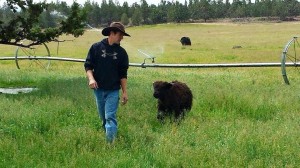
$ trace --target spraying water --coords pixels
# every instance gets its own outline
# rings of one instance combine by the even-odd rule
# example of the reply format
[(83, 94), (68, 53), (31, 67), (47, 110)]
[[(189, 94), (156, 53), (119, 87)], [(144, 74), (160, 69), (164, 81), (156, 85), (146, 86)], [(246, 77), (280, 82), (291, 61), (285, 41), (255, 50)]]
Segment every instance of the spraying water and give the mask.
[(162, 56), (163, 52), (164, 52), (164, 48), (161, 46), (160, 45), (157, 49), (157, 47), (150, 50), (151, 49), (146, 50), (148, 49), (139, 49), (137, 50), (141, 56), (145, 57), (144, 62), (145, 64), (146, 59), (148, 59), (152, 60), (152, 64), (153, 63), (155, 62), (155, 58)]

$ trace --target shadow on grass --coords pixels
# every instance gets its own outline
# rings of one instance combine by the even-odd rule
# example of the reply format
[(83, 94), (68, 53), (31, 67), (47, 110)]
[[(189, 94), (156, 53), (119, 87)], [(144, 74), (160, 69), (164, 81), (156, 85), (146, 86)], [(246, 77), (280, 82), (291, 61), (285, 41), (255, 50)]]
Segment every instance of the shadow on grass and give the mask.
[[(51, 120), (55, 120), (55, 122), (59, 122), (61, 125), (76, 124), (76, 122), (83, 125), (87, 122), (89, 122), (98, 130), (102, 129), (101, 128), (96, 109), (95, 101), (93, 95), (92, 90), (88, 88), (86, 78), (82, 77), (78, 77), (72, 78), (68, 77), (64, 79), (60, 78), (44, 78), (36, 81), (35, 83), (23, 81), (22, 86), (27, 85), (34, 86), (39, 89), (29, 93), (22, 93), (14, 95), (10, 94), (0, 94), (0, 98), (4, 95), (4, 99), (11, 105), (7, 105), (7, 109), (13, 113), (25, 113), (29, 115), (30, 113), (34, 113), (35, 116), (34, 121), (32, 120), (34, 127), (38, 129), (40, 133), (44, 133), (45, 131), (49, 130), (49, 123)], [(14, 109), (18, 107), (11, 109), (8, 108), (10, 106), (18, 106), (20, 109)], [(48, 122), (44, 122), (45, 119)]]
[(81, 103), (86, 101), (86, 99), (90, 99), (94, 97), (91, 97), (92, 93), (90, 89), (88, 88), (86, 79), (83, 77), (78, 77), (80, 78), (52, 79), (43, 79), (37, 82), (33, 83), (32, 81), (26, 82), (22, 82), (22, 84), (18, 84), (18, 86), (30, 86), (38, 89), (38, 90), (28, 93), (22, 93), (15, 95), (13, 95), (5, 94), (6, 97), (13, 100), (30, 99), (40, 99), (47, 98), (51, 99), (54, 98), (59, 97), (70, 100), (76, 104)]

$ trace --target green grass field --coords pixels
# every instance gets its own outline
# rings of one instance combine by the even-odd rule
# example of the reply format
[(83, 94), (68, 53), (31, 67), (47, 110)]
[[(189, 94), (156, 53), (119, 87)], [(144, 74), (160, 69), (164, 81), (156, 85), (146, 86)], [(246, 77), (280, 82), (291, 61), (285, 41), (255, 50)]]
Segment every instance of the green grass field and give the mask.
[[(21, 62), (23, 66), (19, 71), (13, 61), (0, 61), (0, 87), (38, 87), (38, 91), (19, 95), (0, 94), (0, 167), (141, 167), (298, 167), (300, 163), (300, 133), (300, 104), (300, 74), (293, 68), (287, 69), (291, 85), (284, 84), (279, 67), (186, 69), (129, 67), (128, 86), (129, 101), (127, 105), (118, 107), (119, 130), (116, 142), (112, 145), (105, 143), (105, 135), (101, 128), (92, 91), (88, 87), (82, 63), (51, 61), (50, 69), (46, 70), (32, 61), (28, 64)], [(300, 22), (288, 22), (286, 23), (256, 23), (240, 24), (222, 23), (200, 24), (171, 24), (151, 26), (131, 27), (126, 30), (132, 37), (123, 39), (122, 46), (127, 50), (131, 63), (143, 63), (145, 56), (137, 51), (141, 50), (156, 57), (156, 63), (190, 63), (194, 64), (211, 63), (279, 62), (283, 48), (291, 38), (300, 34)], [(156, 100), (152, 95), (152, 82), (156, 80), (178, 80), (187, 83), (194, 95), (193, 108), (179, 125), (171, 123), (160, 124), (156, 118)], [(85, 59), (89, 46), (103, 38), (99, 31), (87, 31), (84, 36), (76, 39), (66, 36), (60, 40), (73, 40), (60, 43), (57, 55), (57, 43), (47, 44), (53, 56)], [(1, 56), (14, 56), (16, 47), (8, 46), (0, 46)], [(193, 44), (189, 47), (182, 47), (179, 41), (182, 36), (189, 36)], [(239, 45), (243, 48), (231, 49), (234, 45)]]

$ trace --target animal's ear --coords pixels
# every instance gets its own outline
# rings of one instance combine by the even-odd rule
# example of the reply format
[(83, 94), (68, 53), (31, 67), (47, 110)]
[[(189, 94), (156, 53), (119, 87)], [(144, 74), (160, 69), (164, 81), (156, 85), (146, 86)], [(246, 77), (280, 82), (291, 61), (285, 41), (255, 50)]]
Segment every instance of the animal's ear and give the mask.
[(159, 81), (154, 81), (152, 84), (153, 87), (157, 87), (158, 84), (159, 86)]
[(172, 87), (173, 83), (166, 83), (165, 87), (168, 89), (170, 89)]

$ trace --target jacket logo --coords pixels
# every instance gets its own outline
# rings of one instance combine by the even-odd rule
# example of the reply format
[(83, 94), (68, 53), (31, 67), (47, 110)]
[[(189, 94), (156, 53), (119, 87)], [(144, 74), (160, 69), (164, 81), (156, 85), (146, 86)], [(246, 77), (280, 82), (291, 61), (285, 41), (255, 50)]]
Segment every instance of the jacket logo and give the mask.
[(118, 54), (118, 53), (114, 51), (113, 53), (107, 53), (106, 50), (102, 50), (102, 54), (103, 53), (101, 56), (105, 58), (107, 57), (105, 56), (110, 56), (114, 58), (112, 59), (117, 59), (116, 55)]

